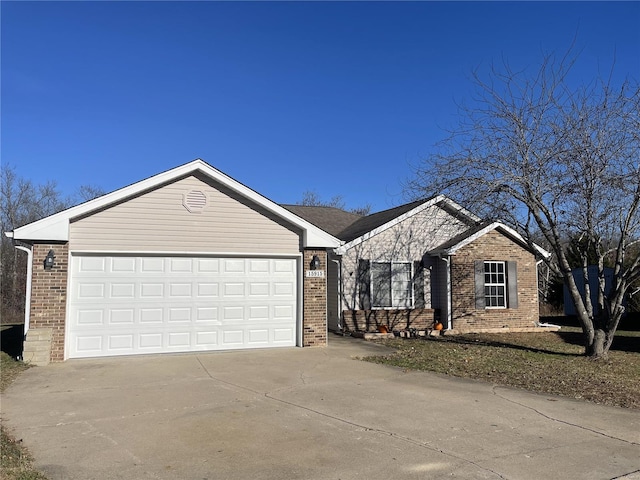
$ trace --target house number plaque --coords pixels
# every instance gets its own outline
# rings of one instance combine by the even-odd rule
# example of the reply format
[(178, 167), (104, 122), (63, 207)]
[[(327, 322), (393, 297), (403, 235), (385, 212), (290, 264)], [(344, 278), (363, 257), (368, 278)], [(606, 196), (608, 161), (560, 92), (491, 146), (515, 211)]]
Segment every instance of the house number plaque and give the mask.
[(306, 273), (306, 277), (309, 278), (324, 278), (325, 276), (325, 271), (323, 270), (307, 270)]

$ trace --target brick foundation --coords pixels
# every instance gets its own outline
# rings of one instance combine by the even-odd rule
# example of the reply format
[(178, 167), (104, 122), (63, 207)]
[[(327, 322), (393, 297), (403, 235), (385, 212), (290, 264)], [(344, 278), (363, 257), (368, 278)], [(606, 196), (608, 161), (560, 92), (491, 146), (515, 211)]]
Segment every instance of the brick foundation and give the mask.
[[(326, 346), (327, 342), (327, 255), (325, 250), (305, 250), (303, 256), (303, 347), (312, 346)], [(321, 265), (320, 270), (325, 271), (325, 277), (317, 277), (307, 278), (306, 273), (310, 268), (310, 264), (314, 255), (318, 255)]]
[(377, 331), (379, 326), (383, 325), (387, 327), (389, 331), (397, 331), (412, 328), (423, 330), (433, 327), (436, 313), (434, 309), (387, 310), (343, 310), (343, 321), (346, 329), (353, 332), (373, 332)]
[[(49, 362), (59, 362), (64, 360), (65, 332), (68, 262), (68, 244), (57, 244), (33, 244), (33, 269), (31, 291), (30, 327), (26, 337), (24, 348), (25, 353), (24, 358), (28, 362), (27, 353), (36, 364), (45, 364)], [(44, 260), (50, 250), (53, 250), (55, 255), (55, 266), (50, 270), (44, 270)], [(45, 343), (49, 343), (48, 356), (46, 352), (47, 347)]]

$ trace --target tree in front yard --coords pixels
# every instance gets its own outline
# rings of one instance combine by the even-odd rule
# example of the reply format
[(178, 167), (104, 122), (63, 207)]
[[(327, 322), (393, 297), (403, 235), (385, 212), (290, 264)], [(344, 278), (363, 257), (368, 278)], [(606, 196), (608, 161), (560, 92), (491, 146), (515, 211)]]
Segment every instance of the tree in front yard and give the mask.
[[(640, 279), (640, 256), (634, 247), (640, 240), (640, 88), (637, 81), (627, 79), (618, 84), (598, 76), (586, 84), (576, 84), (571, 80), (577, 58), (570, 52), (559, 60), (552, 54), (545, 55), (536, 71), (514, 71), (506, 63), (500, 68), (492, 68), (486, 78), (476, 72), (473, 78), (477, 93), (469, 105), (461, 107), (460, 123), (442, 143), (437, 152), (417, 165), (415, 178), (407, 185), (414, 196), (443, 192), (485, 217), (499, 219), (514, 226), (530, 242), (542, 238), (545, 247), (554, 254), (546, 261), (550, 269), (562, 278), (570, 293), (583, 331), (586, 354), (593, 358), (606, 357), (634, 284)], [(593, 262), (598, 266), (597, 305), (592, 304), (589, 293), (581, 295), (571, 270), (576, 259), (588, 280), (588, 265)], [(605, 264), (613, 267), (612, 289), (605, 291)]]

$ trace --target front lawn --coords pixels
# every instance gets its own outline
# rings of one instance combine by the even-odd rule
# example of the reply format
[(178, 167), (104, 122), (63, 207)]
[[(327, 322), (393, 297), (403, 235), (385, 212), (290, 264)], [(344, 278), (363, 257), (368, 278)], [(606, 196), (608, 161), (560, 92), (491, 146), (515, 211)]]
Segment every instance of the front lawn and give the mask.
[(395, 352), (384, 356), (366, 357), (367, 361), (396, 366), (407, 369), (423, 370), (461, 377), (477, 379), (495, 384), (516, 387), (532, 391), (565, 396), (607, 405), (640, 409), (640, 332), (618, 331), (607, 361), (593, 361), (583, 356), (582, 339), (579, 328), (563, 327), (560, 332), (529, 333), (475, 334), (408, 339), (382, 340), (383, 344), (395, 348)]

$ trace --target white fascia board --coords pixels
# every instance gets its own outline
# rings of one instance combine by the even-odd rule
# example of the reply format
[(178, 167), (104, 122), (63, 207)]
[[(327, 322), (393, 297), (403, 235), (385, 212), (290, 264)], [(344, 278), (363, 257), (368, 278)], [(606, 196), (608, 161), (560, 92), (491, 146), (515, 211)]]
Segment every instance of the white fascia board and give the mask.
[(452, 202), (443, 195), (439, 195), (423, 203), (411, 210), (376, 228), (349, 242), (336, 249), (335, 253), (342, 256), (348, 250), (396, 225), (410, 217), (420, 212), (425, 209), (443, 201)]
[[(489, 232), (496, 229), (500, 229), (508, 236), (522, 244), (528, 247), (529, 245), (527, 241), (516, 231), (510, 227), (499, 222), (493, 222), (474, 234), (467, 237), (455, 245), (450, 247), (444, 251), (444, 255), (455, 255), (459, 249), (473, 242)], [(549, 258), (552, 254), (536, 244), (532, 245), (539, 255), (545, 258)]]
[(115, 191), (19, 228), (13, 230), (13, 238), (18, 240), (55, 241), (69, 241), (69, 223), (73, 219), (135, 196), (186, 175), (200, 172), (242, 195), (287, 221), (304, 230), (304, 247), (334, 248), (340, 245), (341, 241), (299, 217), (211, 166), (202, 160), (198, 159), (186, 164), (164, 172)]
[(449, 204), (450, 207), (459, 213), (473, 221), (478, 222), (478, 223), (482, 222), (482, 218), (479, 217), (452, 200), (445, 196), (444, 201), (445, 203)]
[(110, 205), (171, 180), (192, 171), (196, 171), (199, 163), (205, 163), (200, 160), (196, 160), (182, 166), (159, 174), (84, 203), (65, 210), (14, 230), (14, 238), (28, 240), (39, 240), (43, 241), (50, 240), (69, 241), (69, 223), (72, 219)]

